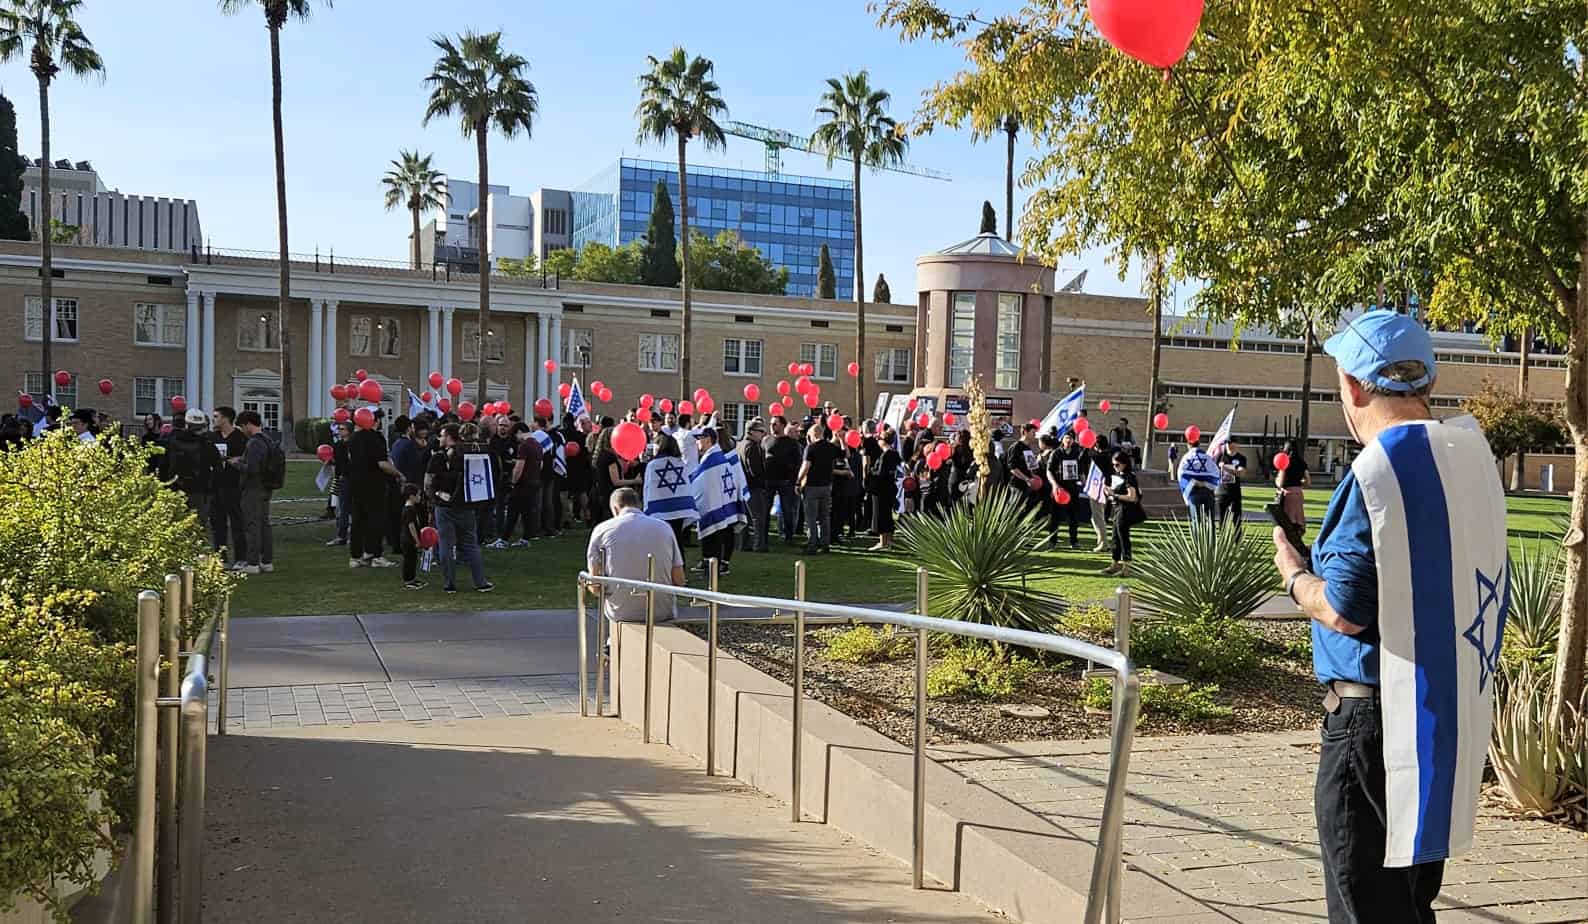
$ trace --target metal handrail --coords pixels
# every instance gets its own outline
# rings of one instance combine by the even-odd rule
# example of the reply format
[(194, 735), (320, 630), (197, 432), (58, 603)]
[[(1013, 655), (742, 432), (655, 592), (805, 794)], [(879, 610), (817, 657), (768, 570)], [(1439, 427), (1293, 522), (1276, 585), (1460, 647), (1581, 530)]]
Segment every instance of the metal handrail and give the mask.
[[(914, 888), (924, 887), (927, 634), (932, 631), (1063, 654), (1106, 666), (1115, 673), (1109, 771), (1084, 920), (1088, 924), (1121, 920), (1122, 826), (1130, 754), (1140, 702), (1140, 677), (1128, 654), (1129, 590), (1117, 588), (1116, 626), (1119, 650), (1064, 636), (959, 621), (928, 616), (928, 570), (918, 567), (916, 613), (805, 600), (805, 562), (796, 562), (796, 595), (794, 600), (718, 591), (718, 561), (707, 559), (709, 588), (702, 589), (580, 572), (578, 582), (580, 714), (588, 716), (587, 592), (595, 592), (600, 614), (609, 588), (647, 596), (642, 728), (645, 742), (649, 743), (652, 699), (651, 685), (656, 595), (662, 592), (708, 603), (707, 734), (706, 773), (715, 775), (716, 687), (719, 607), (794, 610), (795, 658), (792, 708), (791, 795), (793, 822), (800, 822), (800, 799), (804, 640), (808, 614), (864, 623), (890, 625), (916, 630), (912, 872)], [(604, 640), (607, 619), (597, 618), (596, 716), (604, 715), (602, 701), (609, 661)], [(621, 662), (620, 633), (614, 633), (613, 669)], [(729, 618), (729, 622), (770, 622), (764, 617)], [(654, 578), (655, 560), (648, 557), (647, 574)], [(614, 709), (621, 682), (613, 682)]]

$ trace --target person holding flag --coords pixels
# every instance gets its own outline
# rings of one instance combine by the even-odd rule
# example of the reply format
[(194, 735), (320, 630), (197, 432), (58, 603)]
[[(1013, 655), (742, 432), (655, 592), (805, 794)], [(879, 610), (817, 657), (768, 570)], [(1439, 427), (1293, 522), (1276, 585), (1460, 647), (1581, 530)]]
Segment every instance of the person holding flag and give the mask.
[(644, 467), (642, 496), (644, 513), (648, 516), (667, 522), (672, 529), (681, 550), (684, 546), (684, 533), (699, 520), (694, 494), (689, 483), (680, 448), (675, 438), (667, 433), (658, 432), (655, 443), (655, 456)]
[(1219, 478), (1215, 499), (1218, 522), (1222, 524), (1231, 514), (1237, 531), (1242, 528), (1241, 479), (1247, 469), (1247, 458), (1238, 451), (1233, 438), (1232, 431), (1236, 408), (1231, 408), (1210, 442), (1208, 454), (1214, 461)]
[(1342, 408), (1352, 437), (1364, 447), (1334, 492), (1310, 555), (1293, 546), (1279, 526), (1273, 530), (1274, 562), (1291, 600), (1311, 619), (1314, 671), (1325, 688), (1315, 808), (1330, 921), (1432, 922), (1446, 860), (1470, 848), (1492, 722), (1494, 687), (1510, 600), (1505, 496), (1487, 442), (1472, 421), (1434, 421), (1428, 402), (1437, 371), (1431, 336), (1416, 320), (1392, 310), (1363, 313), (1323, 345), (1335, 360)]
[(1051, 433), (1058, 438), (1071, 431), (1076, 420), (1083, 415), (1085, 403), (1085, 384), (1082, 383), (1057, 403), (1040, 422), (1036, 430), (1037, 433)]
[(705, 571), (707, 559), (717, 558), (720, 564), (719, 575), (728, 573), (738, 527), (747, 521), (747, 483), (737, 456), (725, 453), (719, 445), (717, 431), (711, 427), (702, 427), (692, 432), (699, 451), (699, 464), (688, 476), (698, 515), (697, 529), (702, 549), (701, 570)]
[(1203, 516), (1211, 522), (1213, 517), (1215, 492), (1219, 479), (1219, 475), (1211, 457), (1201, 448), (1200, 439), (1187, 441), (1187, 452), (1180, 464), (1178, 476), (1179, 487), (1187, 505), (1190, 523), (1194, 524)]

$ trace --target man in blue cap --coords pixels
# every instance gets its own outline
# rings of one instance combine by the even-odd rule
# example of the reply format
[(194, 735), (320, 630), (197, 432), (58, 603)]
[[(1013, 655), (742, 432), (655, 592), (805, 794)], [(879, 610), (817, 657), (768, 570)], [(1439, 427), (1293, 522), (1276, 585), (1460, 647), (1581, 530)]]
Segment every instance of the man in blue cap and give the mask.
[(1470, 846), (1492, 715), (1493, 682), (1509, 600), (1504, 494), (1486, 442), (1471, 418), (1434, 422), (1428, 402), (1437, 371), (1430, 336), (1415, 320), (1391, 311), (1370, 311), (1354, 319), (1324, 345), (1337, 364), (1340, 396), (1348, 427), (1363, 449), (1335, 491), (1308, 560), (1274, 529), (1275, 563), (1293, 600), (1311, 618), (1315, 673), (1325, 689), (1315, 805), (1330, 922), (1337, 924), (1432, 924), (1445, 860)]

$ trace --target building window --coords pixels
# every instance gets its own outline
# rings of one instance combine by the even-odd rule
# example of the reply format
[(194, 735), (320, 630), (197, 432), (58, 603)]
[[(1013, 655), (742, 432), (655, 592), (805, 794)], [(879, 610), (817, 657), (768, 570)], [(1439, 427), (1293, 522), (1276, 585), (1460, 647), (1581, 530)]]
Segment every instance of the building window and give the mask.
[(561, 352), (561, 365), (571, 368), (589, 368), (593, 361), (593, 329), (585, 328), (564, 328)]
[(65, 386), (56, 386), (53, 381), (53, 377), (47, 378), (43, 372), (29, 372), (25, 374), (24, 390), (35, 398), (41, 404), (46, 395), (53, 395), (54, 402), (59, 405), (75, 408), (77, 404), (77, 375), (73, 375), (70, 382)]
[(995, 377), (995, 388), (1017, 390), (1020, 384), (1020, 355), (1022, 296), (1012, 293), (999, 293), (998, 302)]
[(354, 316), (350, 319), (349, 356), (369, 356), (371, 351), (371, 344), (373, 328), (373, 319), (368, 316)]
[(723, 438), (736, 440), (745, 436), (744, 429), (750, 421), (759, 414), (759, 406), (751, 403), (735, 402), (724, 402), (719, 409), (719, 425), (726, 434)]
[(975, 342), (975, 294), (967, 292), (954, 293), (951, 327), (951, 337), (947, 385), (951, 387), (962, 387), (972, 373)]
[(802, 343), (800, 349), (800, 362), (812, 364), (815, 369), (813, 379), (831, 380), (836, 378), (837, 370), (837, 348), (835, 344)]
[(907, 348), (890, 348), (876, 353), (876, 381), (880, 383), (905, 384), (909, 382), (911, 373), (911, 350)]
[[(479, 324), (475, 322), (465, 322), (462, 326), (462, 355), (465, 362), (478, 362), (480, 355), (480, 343)], [(485, 357), (487, 362), (500, 363), (505, 361), (505, 340), (501, 332), (489, 327), (485, 334), (486, 347)]]
[[(54, 298), (54, 324), (52, 340), (56, 342), (74, 342), (78, 340), (78, 303), (76, 299), (66, 298)], [(37, 297), (30, 297), (25, 300), (25, 317), (24, 336), (26, 340), (41, 341), (43, 333), (42, 300)]]
[(172, 396), (185, 394), (185, 379), (165, 377), (135, 377), (134, 382), (134, 398), (133, 411), (135, 416), (141, 417), (151, 414), (169, 414), (169, 401)]
[(162, 347), (181, 347), (185, 345), (186, 327), (185, 309), (179, 306), (142, 303), (136, 303), (134, 307), (134, 340), (136, 345)]
[(383, 317), (376, 325), (376, 330), (379, 340), (381, 357), (396, 358), (401, 356), (400, 323), (395, 317)]
[(762, 369), (763, 340), (755, 339), (727, 338), (723, 341), (724, 358), (723, 363), (724, 374), (751, 376), (760, 376)]
[(279, 330), (275, 310), (266, 311), (240, 311), (238, 315), (238, 349), (249, 351), (279, 351)]
[(674, 334), (647, 333), (639, 335), (639, 372), (677, 372), (680, 338)]

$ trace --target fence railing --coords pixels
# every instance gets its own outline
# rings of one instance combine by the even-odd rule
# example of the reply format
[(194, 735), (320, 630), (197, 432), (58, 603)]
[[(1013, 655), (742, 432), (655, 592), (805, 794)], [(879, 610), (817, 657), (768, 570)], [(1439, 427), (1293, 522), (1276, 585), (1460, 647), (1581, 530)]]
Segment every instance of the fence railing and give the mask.
[(203, 844), (210, 671), (215, 669), (217, 734), (225, 734), (227, 673), (229, 664), (229, 600), (201, 626), (188, 651), (180, 648), (183, 623), (193, 610), (194, 576), (190, 567), (166, 576), (163, 593), (148, 589), (139, 594), (136, 659), (137, 667), (134, 766), (135, 806), (132, 849), (123, 876), (122, 897), (130, 924), (197, 924), (202, 918)]
[[(924, 887), (928, 633), (935, 632), (1036, 649), (1082, 659), (1113, 671), (1113, 712), (1108, 776), (1084, 919), (1085, 924), (1117, 923), (1121, 919), (1122, 829), (1128, 769), (1140, 699), (1140, 675), (1128, 656), (1128, 629), (1132, 611), (1128, 588), (1117, 589), (1116, 625), (1119, 651), (1062, 635), (962, 622), (930, 616), (927, 569), (917, 568), (915, 612), (902, 612), (806, 600), (806, 563), (796, 562), (795, 599), (719, 592), (717, 559), (708, 559), (708, 588), (704, 590), (656, 582), (654, 558), (648, 558), (646, 581), (580, 572), (578, 590), (580, 714), (588, 716), (589, 666), (587, 595), (593, 593), (597, 601), (595, 715), (604, 715), (604, 694), (610, 669), (621, 677), (621, 633), (615, 633), (610, 659), (606, 642), (605, 596), (610, 590), (646, 596), (645, 644), (643, 671), (642, 735), (647, 744), (651, 739), (653, 643), (657, 593), (688, 597), (707, 603), (706, 774), (716, 774), (716, 698), (719, 624), (722, 620), (766, 623), (791, 621), (757, 616), (721, 616), (720, 607), (770, 609), (776, 614), (791, 610), (795, 636), (791, 755), (792, 822), (800, 823), (801, 745), (803, 728), (805, 639), (807, 621), (883, 624), (915, 630), (913, 830), (912, 883), (917, 890)], [(620, 682), (612, 685), (614, 710), (619, 709)], [(688, 618), (670, 620), (671, 624), (703, 621)]]

